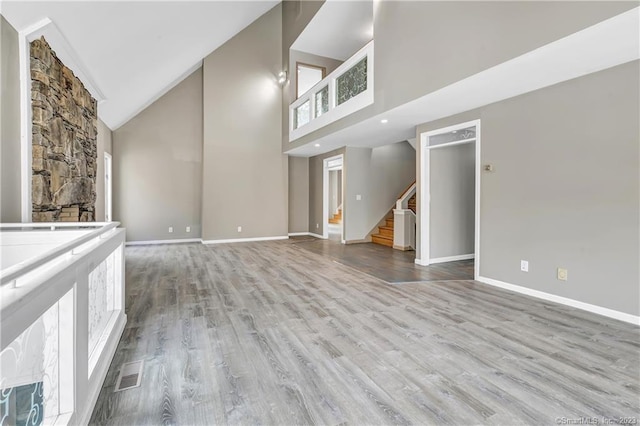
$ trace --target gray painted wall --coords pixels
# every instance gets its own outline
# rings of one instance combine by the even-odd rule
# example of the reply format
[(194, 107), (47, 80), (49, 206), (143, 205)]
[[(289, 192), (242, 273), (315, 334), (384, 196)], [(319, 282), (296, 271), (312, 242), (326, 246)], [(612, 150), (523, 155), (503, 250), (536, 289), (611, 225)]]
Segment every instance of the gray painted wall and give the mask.
[(475, 227), (475, 143), (432, 149), (430, 157), (430, 223), (430, 259), (469, 254), (474, 254)]
[[(482, 119), (481, 164), (492, 164), (496, 170), (481, 175), (480, 275), (486, 277), (635, 315), (640, 315), (640, 184), (638, 176), (640, 151), (639, 61), (626, 64), (418, 127), (419, 133), (478, 118)], [(568, 268), (568, 282), (556, 280), (557, 267)], [(529, 273), (520, 272), (520, 259), (529, 261)]]
[(281, 66), (279, 71), (286, 70), (289, 76), (289, 80), (282, 88), (282, 102), (281, 106), (282, 134), (281, 133), (282, 146), (288, 146), (288, 127), (289, 115), (288, 106), (296, 96), (295, 91), (295, 81), (291, 85), (291, 78), (292, 70), (290, 66), (290, 47), (315, 15), (324, 2), (324, 0), (316, 1), (311, 0), (309, 1), (291, 0), (282, 2), (282, 25)]
[[(375, 229), (377, 225), (390, 211), (401, 192), (409, 186), (415, 179), (415, 150), (406, 142), (401, 142), (371, 149), (347, 147), (344, 170), (345, 181), (344, 190), (344, 215), (345, 241), (352, 242), (367, 240), (371, 231)], [(356, 199), (358, 194), (362, 196), (361, 200)]]
[[(366, 240), (369, 232), (373, 225), (369, 226), (373, 213), (370, 206), (375, 197), (374, 190), (378, 189), (372, 185), (373, 174), (372, 166), (373, 149), (365, 148), (347, 147), (343, 167), (344, 176), (343, 217), (343, 239), (348, 242), (360, 242)], [(391, 208), (390, 202), (385, 212)], [(361, 199), (357, 200), (359, 194)]]
[(19, 60), (18, 33), (0, 14), (0, 82), (1, 86), (0, 111), (0, 222), (6, 223), (13, 222), (21, 222), (21, 193), (20, 172), (21, 162), (20, 119)]
[(477, 1), (380, 1), (374, 6), (375, 104), (296, 140), (292, 144), (282, 143), (287, 149), (300, 146), (427, 94), (457, 81), (597, 23), (637, 6), (638, 2), (580, 1)]
[[(324, 2), (325, 1), (284, 1), (282, 5), (282, 55), (281, 70), (288, 71), (289, 81), (282, 87), (281, 118), (281, 136), (282, 144), (288, 143), (288, 106), (295, 98), (295, 80), (292, 81), (292, 69), (290, 65), (290, 47)], [(309, 158), (289, 157), (289, 197), (288, 202), (289, 224), (288, 229), (290, 233), (301, 232), (308, 232), (311, 226), (309, 221), (310, 215), (309, 204), (310, 200), (309, 177)]]
[[(97, 134), (97, 163), (96, 186), (95, 220), (100, 222), (105, 220), (105, 167), (104, 154), (107, 153), (112, 154), (112, 132), (106, 124), (102, 120), (98, 119)], [(112, 166), (112, 175), (113, 173), (113, 164)]]
[(288, 205), (289, 211), (289, 233), (308, 232), (309, 228), (309, 159), (305, 157), (289, 157), (288, 161), (289, 173), (289, 201)]
[[(202, 69), (199, 69), (127, 123), (113, 132), (113, 212), (115, 221), (120, 221), (127, 230), (127, 241), (138, 241), (193, 238), (201, 237), (201, 228), (202, 122)], [(167, 231), (171, 225), (174, 229), (173, 234)], [(186, 226), (191, 226), (191, 232), (186, 232)]]
[[(277, 5), (207, 57), (204, 61), (204, 136), (202, 200), (203, 240), (286, 236), (288, 229), (288, 160), (281, 150), (282, 130), (282, 93), (276, 77), (282, 69), (282, 5)], [(237, 226), (242, 226), (242, 232), (237, 232)]]

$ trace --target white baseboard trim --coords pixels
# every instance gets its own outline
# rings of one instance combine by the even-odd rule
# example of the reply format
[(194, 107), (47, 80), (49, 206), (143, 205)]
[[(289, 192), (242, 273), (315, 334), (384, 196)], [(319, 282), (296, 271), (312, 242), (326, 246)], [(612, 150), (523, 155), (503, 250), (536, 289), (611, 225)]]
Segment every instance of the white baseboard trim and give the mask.
[(308, 236), (311, 234), (308, 232), (295, 232), (291, 233), (288, 233), (288, 235), (289, 237), (294, 236)]
[(467, 254), (465, 255), (460, 255), (444, 257), (430, 259), (429, 263), (432, 264), (448, 262), (456, 261), (473, 259), (475, 258), (475, 254)]
[(289, 238), (288, 236), (273, 236), (271, 237), (264, 237), (246, 238), (232, 239), (210, 240), (202, 240), (202, 243), (206, 245), (215, 244), (224, 244), (229, 243), (248, 242), (266, 241), (279, 240), (285, 240)]
[(429, 264), (429, 262), (421, 260), (422, 259), (416, 258), (415, 257), (414, 263), (418, 265), (424, 266), (428, 266)]
[(125, 243), (126, 246), (147, 245), (169, 244), (192, 243), (199, 243), (203, 241), (199, 238), (194, 238), (192, 239), (181, 239), (159, 240), (137, 241), (129, 241)]
[(640, 326), (640, 316), (638, 316), (606, 308), (551, 294), (516, 285), (485, 277), (479, 276), (475, 280), (483, 283), (508, 290), (534, 297), (587, 311), (593, 313), (625, 322)]
[(371, 242), (371, 239), (362, 239), (358, 240), (341, 240), (345, 242), (342, 243), (348, 245), (352, 244), (356, 244), (369, 243)]
[(321, 239), (325, 239), (325, 237), (321, 235), (314, 233), (309, 232), (307, 235), (315, 237)]

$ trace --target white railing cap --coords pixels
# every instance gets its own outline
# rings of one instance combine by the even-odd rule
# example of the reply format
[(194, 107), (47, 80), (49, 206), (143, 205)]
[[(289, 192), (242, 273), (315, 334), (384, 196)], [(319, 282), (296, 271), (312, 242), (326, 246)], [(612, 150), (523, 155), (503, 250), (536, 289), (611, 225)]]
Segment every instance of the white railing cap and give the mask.
[(30, 272), (52, 260), (88, 242), (105, 233), (118, 227), (121, 223), (117, 222), (85, 223), (86, 222), (70, 223), (49, 222), (45, 223), (0, 224), (0, 228), (16, 229), (18, 228), (43, 229), (55, 227), (64, 228), (98, 228), (86, 234), (47, 252), (14, 265), (4, 270), (0, 271), (0, 287), (10, 283), (21, 276)]

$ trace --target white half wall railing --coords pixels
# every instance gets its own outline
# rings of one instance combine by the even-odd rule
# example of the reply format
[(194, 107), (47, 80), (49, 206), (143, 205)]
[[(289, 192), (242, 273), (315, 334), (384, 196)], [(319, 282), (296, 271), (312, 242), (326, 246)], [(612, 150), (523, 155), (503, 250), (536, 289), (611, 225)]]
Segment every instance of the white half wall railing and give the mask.
[(393, 248), (401, 250), (406, 250), (415, 249), (416, 231), (416, 216), (414, 212), (408, 208), (409, 201), (416, 193), (416, 181), (398, 198), (394, 211), (394, 237)]
[(289, 142), (293, 141), (316, 130), (374, 103), (374, 41), (370, 42), (349, 58), (331, 73), (291, 104), (289, 108)]
[(0, 402), (3, 425), (24, 422), (31, 425), (48, 424), (63, 425), (88, 423), (126, 322), (124, 306), (124, 254), (125, 232), (117, 222), (105, 223), (37, 223), (0, 225), (1, 269), (0, 278)]

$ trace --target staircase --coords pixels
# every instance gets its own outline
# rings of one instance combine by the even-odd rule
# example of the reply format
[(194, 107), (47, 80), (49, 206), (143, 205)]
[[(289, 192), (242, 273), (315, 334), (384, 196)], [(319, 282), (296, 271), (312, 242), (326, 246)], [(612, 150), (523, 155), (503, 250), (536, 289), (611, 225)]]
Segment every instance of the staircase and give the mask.
[[(378, 233), (372, 235), (372, 242), (376, 244), (385, 245), (383, 246), (393, 247), (394, 237), (394, 222), (393, 211), (389, 217), (385, 218), (385, 225), (378, 227)], [(416, 214), (416, 196), (414, 195), (408, 200), (408, 207)]]
[(393, 215), (385, 219), (385, 226), (378, 226), (378, 233), (372, 235), (372, 242), (376, 244), (385, 245), (383, 246), (393, 247), (394, 235), (394, 220)]
[(342, 209), (338, 209), (338, 213), (337, 214), (333, 214), (331, 218), (329, 219), (329, 223), (334, 224), (340, 224), (342, 221)]

